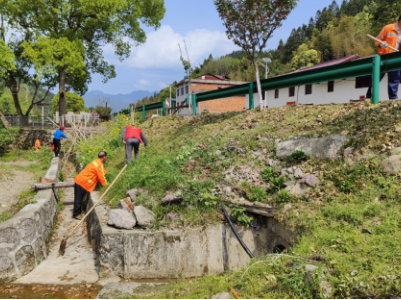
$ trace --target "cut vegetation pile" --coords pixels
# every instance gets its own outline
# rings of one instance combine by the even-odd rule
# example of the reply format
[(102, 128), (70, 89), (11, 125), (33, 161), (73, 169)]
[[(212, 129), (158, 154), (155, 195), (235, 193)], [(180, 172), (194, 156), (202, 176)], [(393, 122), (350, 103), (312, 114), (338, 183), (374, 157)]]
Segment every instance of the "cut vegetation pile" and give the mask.
[[(401, 170), (401, 162), (396, 158), (393, 174), (383, 172), (383, 160), (392, 155), (400, 154), (401, 138), (401, 102), (393, 101), (374, 106), (368, 103), (319, 106), (300, 106), (211, 115), (196, 118), (184, 119), (173, 116), (151, 119), (140, 125), (149, 142), (149, 148), (141, 148), (141, 157), (129, 166), (110, 194), (108, 201), (115, 208), (119, 199), (125, 198), (126, 190), (139, 188), (140, 192), (133, 205), (144, 205), (155, 213), (156, 219), (153, 229), (165, 228), (182, 228), (208, 225), (223, 222), (219, 204), (225, 200), (236, 201), (240, 199), (268, 204), (277, 208), (277, 218), (299, 234), (299, 239), (293, 248), (282, 254), (269, 256), (252, 261), (249, 268), (216, 276), (208, 276), (172, 284), (162, 293), (153, 296), (160, 298), (208, 298), (220, 292), (229, 292), (232, 287), (241, 298), (309, 298), (324, 297), (354, 298), (396, 297), (401, 288), (401, 236), (400, 232), (401, 212), (399, 176), (397, 165)], [(107, 125), (109, 134), (89, 139), (79, 145), (78, 161), (85, 165), (94, 159), (100, 150), (106, 150), (109, 154), (107, 169), (113, 178), (125, 163), (125, 151), (121, 138), (121, 129), (127, 122), (124, 117)], [(335, 160), (322, 160), (308, 156), (301, 150), (295, 152), (286, 160), (277, 160), (276, 151), (279, 140), (332, 136), (347, 136), (347, 140)], [(308, 174), (313, 175), (321, 183), (297, 196), (287, 188), (297, 176), (303, 177)], [(247, 226), (253, 221), (264, 222), (263, 218), (250, 214), (237, 205), (231, 205), (230, 212), (235, 224)], [(183, 197), (182, 203), (165, 205), (160, 200), (167, 194)], [(166, 218), (167, 213), (175, 213), (175, 218)]]

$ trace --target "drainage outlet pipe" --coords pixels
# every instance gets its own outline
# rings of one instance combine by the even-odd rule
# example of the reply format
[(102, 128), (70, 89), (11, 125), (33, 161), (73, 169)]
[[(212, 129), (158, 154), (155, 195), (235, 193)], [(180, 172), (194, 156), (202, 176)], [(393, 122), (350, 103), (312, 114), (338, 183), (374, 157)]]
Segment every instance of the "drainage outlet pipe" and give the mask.
[(234, 234), (241, 245), (245, 251), (249, 256), (251, 259), (255, 257), (245, 244), (238, 234), (238, 233), (235, 228), (229, 217), (227, 212), (222, 203), (221, 206), (221, 207), (224, 214)]

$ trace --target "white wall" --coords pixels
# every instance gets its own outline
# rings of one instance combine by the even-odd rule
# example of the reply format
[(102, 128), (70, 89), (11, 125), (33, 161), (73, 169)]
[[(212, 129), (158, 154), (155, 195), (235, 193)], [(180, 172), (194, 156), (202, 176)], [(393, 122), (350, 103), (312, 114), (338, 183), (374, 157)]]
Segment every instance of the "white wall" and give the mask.
[[(365, 96), (367, 92), (367, 88), (355, 88), (356, 82), (356, 78), (347, 78), (349, 79), (335, 81), (334, 86), (334, 91), (329, 93), (328, 90), (328, 83), (326, 82), (312, 85), (312, 94), (305, 95), (305, 86), (295, 87), (295, 96), (289, 98), (289, 88), (281, 89), (279, 91), (279, 98), (275, 100), (275, 92), (274, 90), (266, 92), (266, 104), (269, 108), (274, 107), (281, 107), (287, 105), (287, 102), (295, 102), (299, 105), (312, 104), (316, 105), (321, 104), (329, 104), (333, 103), (337, 104), (344, 103), (350, 103), (350, 100), (359, 100), (361, 96)], [(388, 78), (386, 73), (380, 85), (380, 93), (379, 100), (388, 100)], [(257, 93), (254, 93), (254, 106), (255, 108), (259, 106), (259, 98)], [(249, 109), (249, 94), (246, 97), (246, 109)], [(401, 94), (401, 88), (399, 92)]]

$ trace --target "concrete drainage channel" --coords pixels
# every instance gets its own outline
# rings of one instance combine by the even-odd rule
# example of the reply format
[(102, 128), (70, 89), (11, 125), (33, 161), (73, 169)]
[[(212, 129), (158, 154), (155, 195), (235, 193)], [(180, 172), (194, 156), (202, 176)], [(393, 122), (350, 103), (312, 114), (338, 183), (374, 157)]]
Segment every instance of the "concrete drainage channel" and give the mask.
[[(130, 230), (122, 230), (107, 226), (108, 207), (103, 204), (94, 209), (87, 221), (89, 239), (96, 253), (99, 267), (99, 278), (104, 279), (114, 275), (127, 279), (175, 279), (183, 277), (190, 278), (210, 274), (220, 274), (227, 270), (236, 270), (245, 266), (251, 260), (239, 243), (228, 224), (221, 224), (207, 227), (182, 230), (162, 230), (158, 231)], [(272, 218), (266, 218), (266, 224), (257, 231), (253, 228), (237, 227), (238, 233), (250, 250), (256, 257), (266, 255), (276, 249), (285, 249), (291, 247), (296, 237), (294, 232), (286, 229), (284, 225)], [(92, 192), (92, 198), (89, 202), (89, 208), (97, 201), (97, 194)]]

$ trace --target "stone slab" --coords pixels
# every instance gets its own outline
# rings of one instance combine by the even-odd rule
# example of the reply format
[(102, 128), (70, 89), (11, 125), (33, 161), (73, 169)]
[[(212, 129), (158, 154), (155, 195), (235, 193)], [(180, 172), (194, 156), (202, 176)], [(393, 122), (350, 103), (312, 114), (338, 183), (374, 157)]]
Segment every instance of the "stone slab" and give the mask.
[(314, 138), (308, 139), (306, 138), (294, 140), (289, 140), (277, 143), (277, 149), (276, 154), (279, 159), (286, 159), (290, 157), (292, 153), (298, 151), (302, 151), (306, 154), (310, 156), (315, 158), (326, 159), (336, 159), (341, 149), (349, 139), (345, 136), (328, 136), (326, 137), (318, 138)]

